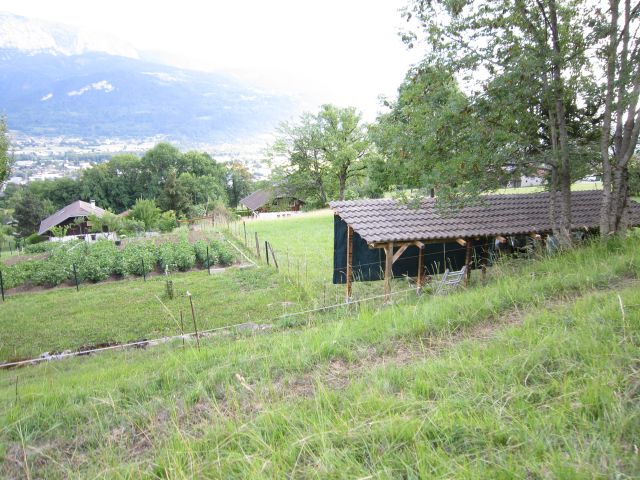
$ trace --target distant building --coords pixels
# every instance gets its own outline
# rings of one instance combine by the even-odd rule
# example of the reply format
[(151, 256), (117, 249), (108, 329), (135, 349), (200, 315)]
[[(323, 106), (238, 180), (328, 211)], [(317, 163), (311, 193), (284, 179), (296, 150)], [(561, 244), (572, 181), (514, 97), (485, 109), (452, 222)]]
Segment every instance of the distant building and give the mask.
[(258, 190), (240, 200), (240, 204), (244, 206), (255, 214), (273, 212), (299, 211), (303, 207), (305, 202), (293, 196), (286, 193), (274, 190)]
[(57, 226), (68, 226), (66, 237), (75, 237), (88, 234), (90, 226), (88, 223), (88, 216), (93, 215), (100, 217), (106, 212), (101, 208), (96, 206), (94, 200), (89, 203), (79, 200), (77, 200), (48, 217), (41, 222), (38, 234), (53, 237), (53, 234), (50, 229)]

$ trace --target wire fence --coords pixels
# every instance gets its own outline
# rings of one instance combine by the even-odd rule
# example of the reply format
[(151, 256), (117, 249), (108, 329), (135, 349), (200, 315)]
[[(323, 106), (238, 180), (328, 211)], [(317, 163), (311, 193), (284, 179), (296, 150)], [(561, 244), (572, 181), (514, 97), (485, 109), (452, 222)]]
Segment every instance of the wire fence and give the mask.
[[(118, 344), (101, 347), (41, 356), (28, 359), (0, 364), (0, 369), (7, 369), (21, 366), (34, 365), (44, 362), (52, 361), (110, 351), (155, 346), (181, 339), (193, 338), (198, 339), (207, 337), (214, 333), (233, 331), (245, 327), (255, 328), (256, 324), (244, 322), (191, 332), (182, 332), (178, 335), (160, 337), (152, 339)], [(271, 318), (269, 323), (257, 325), (258, 329), (265, 330), (271, 329), (277, 321), (294, 317), (344, 308), (385, 297), (385, 295), (377, 295), (366, 298), (345, 302), (311, 308), (279, 315)], [(414, 288), (395, 291), (391, 295), (398, 295), (415, 292)]]

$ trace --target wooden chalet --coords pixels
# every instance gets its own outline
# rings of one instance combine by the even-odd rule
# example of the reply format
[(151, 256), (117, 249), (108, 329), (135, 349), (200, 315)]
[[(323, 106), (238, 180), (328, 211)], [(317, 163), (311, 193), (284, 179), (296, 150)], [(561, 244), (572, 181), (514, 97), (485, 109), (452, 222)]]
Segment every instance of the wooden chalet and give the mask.
[(240, 200), (240, 204), (244, 206), (255, 214), (267, 212), (286, 211), (300, 211), (305, 202), (291, 195), (275, 190), (258, 190)]
[(96, 206), (94, 200), (90, 203), (79, 200), (77, 200), (56, 212), (42, 221), (39, 228), (38, 234), (43, 235), (54, 236), (50, 229), (56, 226), (68, 226), (67, 236), (78, 236), (86, 234), (89, 232), (88, 218), (91, 214), (100, 217), (106, 212), (101, 208)]
[[(547, 192), (542, 193), (481, 196), (474, 204), (448, 213), (437, 210), (434, 198), (424, 198), (417, 209), (391, 199), (380, 199), (330, 202), (334, 215), (334, 283), (345, 283), (347, 300), (351, 298), (351, 285), (354, 280), (384, 280), (385, 295), (389, 295), (391, 277), (403, 275), (417, 278), (418, 287), (424, 284), (425, 272), (442, 273), (445, 268), (458, 269), (466, 265), (465, 285), (468, 281), (474, 255), (484, 269), (490, 248), (508, 238), (536, 238), (543, 242), (551, 235), (552, 227), (549, 208), (551, 195)], [(572, 192), (572, 225), (575, 230), (598, 232), (602, 191)], [(640, 204), (630, 200), (629, 211), (629, 225), (640, 226)]]

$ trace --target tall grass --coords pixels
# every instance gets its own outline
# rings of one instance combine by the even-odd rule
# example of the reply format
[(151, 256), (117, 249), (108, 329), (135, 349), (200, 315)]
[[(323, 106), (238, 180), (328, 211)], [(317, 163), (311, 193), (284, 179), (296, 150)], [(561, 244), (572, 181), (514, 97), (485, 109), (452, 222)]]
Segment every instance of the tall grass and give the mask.
[[(381, 309), (364, 306), (357, 314), (338, 316), (309, 315), (303, 327), (281, 329), (268, 334), (209, 340), (201, 350), (178, 343), (146, 351), (130, 351), (0, 373), (2, 467), (4, 476), (24, 476), (24, 456), (32, 477), (185, 478), (317, 477), (486, 478), (634, 478), (640, 470), (633, 445), (639, 432), (637, 353), (640, 342), (639, 292), (636, 281), (640, 268), (640, 254), (632, 238), (594, 245), (520, 267), (509, 264), (489, 284), (441, 298), (423, 296), (416, 305)], [(497, 324), (514, 315), (524, 323), (500, 331)]]

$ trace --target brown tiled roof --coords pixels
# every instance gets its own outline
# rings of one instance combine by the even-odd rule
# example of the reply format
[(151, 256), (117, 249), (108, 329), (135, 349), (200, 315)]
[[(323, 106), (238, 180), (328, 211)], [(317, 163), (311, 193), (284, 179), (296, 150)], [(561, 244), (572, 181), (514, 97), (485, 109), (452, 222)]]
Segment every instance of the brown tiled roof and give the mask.
[(240, 200), (240, 203), (244, 205), (249, 209), (254, 211), (260, 208), (275, 199), (288, 198), (296, 198), (284, 192), (279, 190), (274, 191), (270, 190), (258, 190)]
[[(429, 198), (422, 201), (420, 208), (412, 208), (392, 199), (381, 199), (331, 202), (330, 207), (368, 243), (398, 241), (453, 239), (471, 237), (524, 234), (551, 231), (552, 227), (549, 214), (550, 194), (546, 192), (527, 194), (491, 195), (481, 196), (476, 203), (447, 214), (435, 208), (435, 199)], [(599, 226), (601, 190), (572, 192), (572, 220), (574, 228), (593, 228)], [(640, 225), (640, 204), (630, 201), (630, 224)]]
[(79, 200), (70, 204), (45, 219), (41, 222), (38, 234), (41, 235), (47, 232), (51, 228), (62, 223), (69, 218), (86, 217), (92, 214), (94, 214), (100, 217), (104, 214), (105, 210), (89, 203)]
[(259, 190), (254, 192), (240, 200), (240, 203), (246, 206), (250, 210), (254, 211), (260, 208), (267, 203), (270, 202), (274, 195), (272, 191), (268, 190)]

